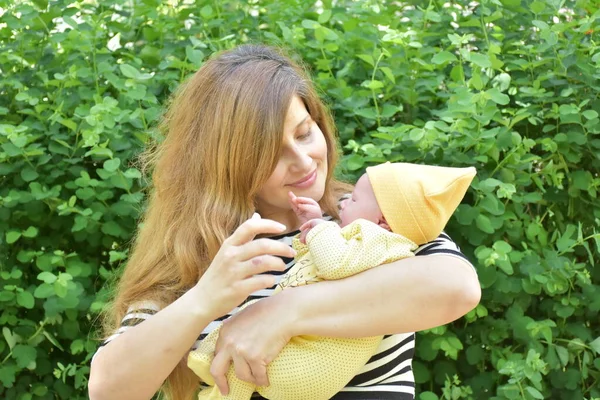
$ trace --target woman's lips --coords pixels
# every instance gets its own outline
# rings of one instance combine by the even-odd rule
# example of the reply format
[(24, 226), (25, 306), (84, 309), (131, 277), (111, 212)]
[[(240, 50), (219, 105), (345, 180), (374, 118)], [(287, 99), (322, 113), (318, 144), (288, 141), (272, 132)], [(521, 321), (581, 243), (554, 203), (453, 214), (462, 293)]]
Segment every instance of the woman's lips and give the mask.
[(315, 169), (315, 170), (305, 177), (298, 181), (288, 185), (297, 188), (307, 188), (311, 186), (316, 180), (317, 174), (317, 169)]

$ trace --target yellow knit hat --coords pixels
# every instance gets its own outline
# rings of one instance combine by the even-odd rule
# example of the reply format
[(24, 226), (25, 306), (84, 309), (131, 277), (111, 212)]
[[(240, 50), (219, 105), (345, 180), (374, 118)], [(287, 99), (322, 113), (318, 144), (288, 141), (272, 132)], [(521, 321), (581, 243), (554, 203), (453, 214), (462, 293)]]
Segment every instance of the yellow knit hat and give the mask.
[(400, 234), (418, 244), (427, 243), (437, 238), (444, 228), (450, 217), (462, 200), (476, 172), (474, 167), (462, 168), (444, 167), (403, 163), (393, 163), (387, 162), (370, 168), (369, 166), (366, 170), (380, 208), (386, 220), (393, 232)]

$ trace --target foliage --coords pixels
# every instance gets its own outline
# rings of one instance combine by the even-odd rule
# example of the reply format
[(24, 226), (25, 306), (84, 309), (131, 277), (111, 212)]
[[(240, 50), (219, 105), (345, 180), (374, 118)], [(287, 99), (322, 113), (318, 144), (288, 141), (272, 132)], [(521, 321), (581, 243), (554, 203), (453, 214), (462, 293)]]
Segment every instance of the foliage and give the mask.
[(368, 165), (388, 160), (477, 167), (478, 176), (447, 230), (476, 265), (483, 290), (482, 304), (458, 322), (419, 334), (414, 366), (420, 399), (590, 399), (599, 397), (600, 365), (600, 270), (593, 268), (600, 254), (600, 188), (599, 45), (600, 13), (596, 2), (580, 0), (509, 0), (408, 2), (325, 0), (316, 4), (297, 0), (236, 2), (132, 0), (82, 1), (32, 0), (15, 2), (0, 1), (0, 253), (0, 323), (4, 339), (0, 344), (0, 396), (9, 399), (86, 398), (87, 375), (97, 336), (88, 333), (107, 298), (106, 285), (124, 259), (144, 203), (144, 183), (132, 160), (149, 138), (170, 92), (214, 51), (250, 41), (283, 44), (294, 49), (311, 68), (317, 84), (334, 111), (345, 154), (339, 174), (354, 178)]

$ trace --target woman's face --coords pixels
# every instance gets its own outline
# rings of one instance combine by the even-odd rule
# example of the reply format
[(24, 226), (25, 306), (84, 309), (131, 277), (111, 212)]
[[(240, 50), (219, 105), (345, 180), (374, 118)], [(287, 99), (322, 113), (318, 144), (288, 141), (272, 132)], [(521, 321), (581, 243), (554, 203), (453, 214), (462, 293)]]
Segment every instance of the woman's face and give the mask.
[[(285, 118), (280, 157), (273, 172), (258, 194), (256, 200), (258, 213), (264, 218), (281, 219), (292, 210), (288, 200), (288, 194), (291, 190), (296, 196), (308, 197), (318, 201), (322, 198), (325, 188), (325, 183), (328, 170), (327, 159), (327, 146), (325, 138), (319, 127), (311, 118), (303, 102), (298, 96), (294, 96)], [(288, 221), (279, 221), (285, 223)]]

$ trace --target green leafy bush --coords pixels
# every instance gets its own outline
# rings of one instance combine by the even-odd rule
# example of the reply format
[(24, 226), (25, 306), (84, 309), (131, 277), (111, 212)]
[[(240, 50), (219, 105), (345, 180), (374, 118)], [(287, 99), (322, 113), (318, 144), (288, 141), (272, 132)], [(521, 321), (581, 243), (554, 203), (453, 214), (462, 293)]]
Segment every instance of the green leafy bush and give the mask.
[(600, 255), (600, 176), (600, 80), (599, 13), (597, 2), (564, 0), (456, 2), (326, 1), (314, 4), (297, 0), (236, 2), (84, 1), (32, 1), (0, 2), (0, 95), (0, 321), (4, 340), (0, 341), (0, 396), (9, 399), (85, 399), (90, 358), (96, 347), (96, 318), (107, 299), (107, 284), (127, 257), (131, 238), (144, 205), (144, 181), (132, 161), (150, 137), (170, 92), (212, 52), (250, 41), (285, 44), (302, 57), (334, 112), (345, 154), (339, 173), (353, 179), (369, 164), (390, 160), (477, 167), (479, 174), (447, 229), (477, 267), (483, 291), (482, 303), (461, 321), (418, 334), (415, 368), (419, 399), (591, 399), (600, 397), (600, 271), (593, 266)]

